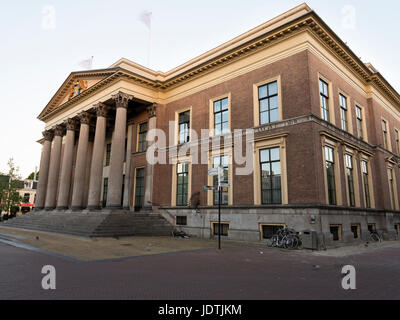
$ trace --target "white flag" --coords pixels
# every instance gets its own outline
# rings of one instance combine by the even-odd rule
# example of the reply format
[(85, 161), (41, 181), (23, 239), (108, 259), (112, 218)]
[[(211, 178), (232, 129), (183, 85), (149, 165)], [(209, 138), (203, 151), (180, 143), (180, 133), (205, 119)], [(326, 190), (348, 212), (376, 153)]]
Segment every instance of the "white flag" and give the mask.
[(93, 57), (93, 56), (90, 58), (86, 59), (79, 62), (79, 66), (85, 69), (92, 69)]
[(140, 16), (139, 18), (150, 30), (151, 28), (151, 24), (152, 12), (147, 11), (143, 11)]

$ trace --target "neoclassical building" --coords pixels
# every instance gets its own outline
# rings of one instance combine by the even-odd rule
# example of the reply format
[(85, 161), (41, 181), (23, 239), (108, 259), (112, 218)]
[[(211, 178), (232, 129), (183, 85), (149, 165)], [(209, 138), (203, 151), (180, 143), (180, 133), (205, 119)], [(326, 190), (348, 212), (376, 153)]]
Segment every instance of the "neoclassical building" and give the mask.
[[(90, 216), (107, 212), (123, 212), (131, 216), (143, 213), (159, 215), (171, 225), (179, 226), (192, 235), (211, 238), (217, 233), (217, 192), (203, 187), (216, 185), (216, 178), (207, 175), (208, 169), (222, 165), (225, 169), (225, 179), (229, 186), (222, 191), (222, 230), (225, 238), (240, 240), (263, 241), (283, 225), (300, 230), (316, 230), (320, 246), (333, 246), (367, 239), (369, 231), (376, 229), (388, 240), (398, 237), (400, 222), (399, 194), (400, 180), (400, 95), (371, 64), (364, 64), (313, 10), (303, 4), (203, 54), (168, 72), (154, 71), (123, 58), (107, 69), (72, 72), (38, 117), (46, 125), (40, 142), (43, 146), (35, 211), (68, 216), (85, 212)], [(250, 145), (253, 169), (249, 174), (236, 174), (243, 165), (236, 160), (237, 143), (228, 142), (234, 130), (252, 129), (254, 136), (239, 146)], [(164, 132), (168, 145), (157, 148), (157, 153), (166, 155), (167, 163), (153, 163), (146, 158), (149, 149), (162, 140), (146, 134), (156, 128)], [(199, 152), (206, 161), (194, 161), (193, 147), (216, 139), (222, 143)], [(202, 129), (210, 130), (206, 136), (200, 134)]]

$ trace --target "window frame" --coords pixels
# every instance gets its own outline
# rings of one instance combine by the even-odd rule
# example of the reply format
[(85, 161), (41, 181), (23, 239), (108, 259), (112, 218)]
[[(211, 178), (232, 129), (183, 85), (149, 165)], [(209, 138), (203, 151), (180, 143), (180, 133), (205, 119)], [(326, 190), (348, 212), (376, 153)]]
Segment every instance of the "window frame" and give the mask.
[(360, 162), (361, 178), (362, 186), (364, 201), (364, 207), (369, 209), (366, 204), (365, 196), (365, 177), (363, 173), (362, 161), (366, 162), (367, 166), (368, 176), (368, 183), (370, 202), (370, 208), (373, 209), (375, 208), (375, 201), (373, 185), (373, 179), (372, 175), (373, 173), (371, 169), (371, 156), (373, 155), (369, 155), (362, 153), (360, 155)]
[[(381, 118), (381, 128), (382, 132), (383, 146), (382, 146), (384, 149), (389, 151), (392, 152), (391, 138), (390, 131), (389, 121), (386, 118), (382, 117)], [(386, 125), (386, 131), (384, 131), (383, 126), (383, 121)]]
[(345, 156), (345, 170), (347, 190), (348, 205), (351, 207), (356, 207), (356, 198), (355, 185), (356, 183), (354, 165), (355, 163), (354, 158), (352, 154), (345, 153), (344, 158)]
[[(335, 116), (333, 98), (334, 94), (333, 93), (333, 88), (332, 81), (331, 81), (320, 73), (317, 73), (318, 99), (318, 106), (319, 110), (318, 114), (321, 119), (330, 123), (334, 125), (336, 125), (336, 121)], [(321, 92), (320, 81), (322, 81), (328, 85), (328, 95), (329, 93), (328, 100), (328, 118), (326, 121), (322, 116), (321, 96)]]
[(260, 241), (266, 241), (271, 238), (264, 238), (264, 234), (263, 227), (265, 226), (274, 227), (278, 227), (285, 228), (286, 226), (286, 224), (282, 223), (259, 223)]
[[(192, 128), (193, 124), (192, 119), (192, 106), (190, 106), (177, 110), (175, 113), (175, 125), (174, 140), (174, 144), (177, 145), (181, 145), (186, 143), (190, 143), (192, 140)], [(184, 113), (186, 112), (190, 112), (188, 133), (189, 138), (188, 142), (180, 143), (180, 131), (179, 118), (180, 114)]]
[(133, 196), (133, 206), (136, 210), (137, 206), (136, 207), (137, 192), (137, 176), (138, 170), (143, 169), (144, 174), (143, 179), (143, 191), (144, 189), (143, 196), (143, 207), (145, 206), (144, 201), (145, 190), (146, 176), (146, 169), (143, 165), (143, 167), (136, 167), (134, 171), (134, 177)]
[[(140, 153), (141, 152), (146, 152), (148, 147), (146, 137), (147, 139), (148, 128), (149, 124), (148, 120), (144, 120), (146, 121), (142, 121), (137, 124), (137, 137), (136, 142), (137, 140), (136, 147), (136, 152)], [(146, 128), (145, 137), (143, 142), (145, 145), (144, 151), (140, 149), (141, 144), (140, 137), (141, 139), (141, 134), (145, 133), (143, 132), (141, 132), (141, 126), (145, 124), (146, 124)]]
[[(220, 222), (221, 226), (221, 237), (227, 237), (229, 236), (230, 222), (228, 221), (222, 221)], [(210, 222), (211, 226), (211, 236), (214, 237), (218, 236), (218, 234), (217, 230), (219, 230), (214, 227), (220, 223), (217, 221), (212, 221)], [(223, 230), (222, 226), (224, 225), (228, 225), (227, 229), (227, 233), (226, 236), (223, 232)], [(217, 233), (215, 233), (216, 231)]]
[[(333, 239), (333, 241), (342, 241), (343, 237), (343, 229), (341, 224), (330, 224), (329, 226), (330, 230), (332, 227), (337, 227), (338, 229), (338, 240)], [(332, 235), (334, 234), (330, 231), (330, 232)]]
[(338, 147), (340, 142), (333, 139), (335, 138), (325, 133), (321, 133), (321, 144), (322, 160), (323, 160), (322, 164), (324, 181), (325, 189), (325, 202), (328, 206), (329, 204), (328, 182), (327, 175), (326, 164), (325, 147), (327, 146), (333, 148), (334, 152), (333, 153), (335, 166), (334, 167), (335, 186), (336, 190), (336, 205), (339, 206), (343, 204), (342, 194), (341, 187), (341, 171), (339, 163), (339, 156)]
[[(232, 161), (233, 157), (231, 148), (222, 149), (214, 150), (210, 151), (208, 157), (209, 161), (208, 162), (208, 169), (213, 168), (213, 160), (215, 157), (228, 156), (228, 182), (230, 186), (228, 189), (228, 206), (233, 204), (233, 168)], [(213, 190), (207, 190), (207, 202), (208, 206), (214, 206), (214, 200), (213, 196), (214, 192)], [(208, 176), (208, 185), (210, 186), (214, 185), (213, 180), (213, 176)]]
[[(339, 106), (340, 112), (341, 128), (343, 131), (350, 132), (350, 127), (349, 114), (348, 109), (349, 111), (348, 104), (348, 97), (341, 92), (339, 92)], [(345, 105), (342, 104), (343, 100), (345, 103)]]
[[(272, 172), (272, 167), (274, 163), (278, 163), (279, 162), (280, 171), (281, 171), (280, 148), (281, 147), (274, 147), (270, 148), (263, 148), (258, 150), (260, 160), (259, 164), (260, 168), (261, 192), (261, 204), (264, 205), (281, 205), (282, 203), (282, 176), (280, 173), (280, 187), (279, 191), (280, 197), (280, 202), (276, 202), (276, 198), (274, 201), (274, 191), (279, 189), (274, 188), (274, 181), (273, 179), (274, 175), (270, 174), (269, 173), (268, 179), (270, 183), (271, 187), (270, 189), (263, 189), (262, 166), (266, 163), (269, 168), (269, 172)], [(278, 149), (279, 151), (279, 160), (271, 160), (271, 150), (273, 150), (274, 149)], [(269, 203), (264, 203), (263, 200), (263, 192), (267, 190), (270, 194), (271, 202)], [(267, 151), (268, 149), (268, 156), (269, 160), (267, 161), (262, 161), (261, 158), (261, 152), (263, 151)]]
[(253, 169), (254, 193), (254, 205), (262, 205), (261, 202), (262, 197), (261, 192), (261, 178), (260, 155), (259, 150), (269, 148), (280, 147), (281, 176), (281, 191), (282, 201), (281, 205), (288, 205), (288, 195), (287, 172), (287, 167), (286, 144), (286, 138), (288, 134), (285, 133), (272, 136), (255, 141), (254, 146)]
[[(264, 80), (253, 84), (253, 111), (254, 127), (256, 127), (270, 124), (271, 123), (275, 123), (283, 120), (282, 103), (282, 98), (281, 79), (281, 75), (277, 75), (277, 76), (270, 78)], [(278, 109), (278, 120), (274, 122), (270, 122), (265, 124), (261, 124), (260, 117), (260, 107), (259, 100), (260, 102), (258, 88), (264, 85), (266, 85), (271, 83), (273, 82), (277, 82)]]
[[(230, 133), (231, 131), (231, 94), (230, 92), (223, 95), (216, 97), (213, 98), (209, 100), (209, 131), (210, 137), (219, 136), (223, 136)], [(228, 116), (228, 132), (219, 134), (217, 136), (215, 133), (215, 125), (214, 121), (215, 117), (214, 110), (214, 102), (225, 99), (226, 97), (228, 100), (228, 110), (227, 108)]]
[[(397, 166), (396, 165), (389, 162), (388, 161), (387, 168), (387, 175), (389, 190), (390, 200), (391, 206), (391, 210), (399, 210), (399, 204), (397, 187), (397, 183), (396, 178), (397, 180), (396, 174), (396, 170), (393, 169)], [(392, 178), (392, 180), (389, 174), (390, 171)]]
[[(185, 156), (177, 157), (172, 158), (172, 177), (171, 198), (171, 206), (174, 207), (186, 207), (190, 206), (190, 202), (192, 194), (192, 160), (190, 154), (189, 156)], [(182, 163), (187, 161), (188, 165), (188, 192), (187, 205), (185, 206), (178, 206), (177, 203), (177, 167), (178, 163)]]

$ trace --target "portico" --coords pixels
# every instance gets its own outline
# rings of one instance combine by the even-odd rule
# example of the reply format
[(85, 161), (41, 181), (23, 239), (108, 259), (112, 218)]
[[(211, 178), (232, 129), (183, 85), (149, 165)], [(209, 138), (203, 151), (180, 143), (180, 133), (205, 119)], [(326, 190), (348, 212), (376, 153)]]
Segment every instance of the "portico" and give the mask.
[[(134, 208), (132, 186), (133, 177), (131, 168), (135, 159), (132, 155), (134, 137), (135, 119), (138, 115), (148, 117), (149, 128), (156, 128), (156, 117), (157, 103), (144, 101), (119, 89), (108, 98), (74, 114), (52, 127), (43, 132), (43, 143), (40, 169), (42, 173), (39, 178), (36, 211), (41, 210), (49, 211), (54, 210), (61, 211), (70, 210), (71, 213), (82, 210), (121, 209), (129, 210)], [(152, 165), (146, 168), (146, 181), (145, 186), (146, 202), (151, 208), (151, 196), (153, 187), (152, 172)]]

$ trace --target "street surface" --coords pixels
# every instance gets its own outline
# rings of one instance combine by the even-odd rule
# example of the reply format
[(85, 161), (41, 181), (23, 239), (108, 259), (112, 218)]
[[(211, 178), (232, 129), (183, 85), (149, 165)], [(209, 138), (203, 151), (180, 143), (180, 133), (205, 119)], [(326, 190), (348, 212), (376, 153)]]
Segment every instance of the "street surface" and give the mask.
[[(400, 299), (400, 247), (398, 242), (385, 247), (355, 254), (333, 255), (300, 251), (287, 251), (251, 246), (226, 247), (219, 251), (214, 248), (208, 248), (193, 250), (96, 261), (83, 261), (50, 254), (43, 251), (17, 247), (3, 242), (0, 245), (0, 299), (179, 299), (241, 299), (383, 299)], [(356, 290), (344, 290), (341, 285), (342, 277), (341, 270), (344, 265), (353, 265), (356, 270)], [(41, 272), (43, 265), (53, 265), (56, 270), (56, 290), (44, 290), (41, 286), (43, 276)]]

